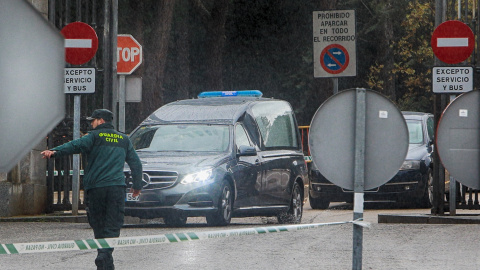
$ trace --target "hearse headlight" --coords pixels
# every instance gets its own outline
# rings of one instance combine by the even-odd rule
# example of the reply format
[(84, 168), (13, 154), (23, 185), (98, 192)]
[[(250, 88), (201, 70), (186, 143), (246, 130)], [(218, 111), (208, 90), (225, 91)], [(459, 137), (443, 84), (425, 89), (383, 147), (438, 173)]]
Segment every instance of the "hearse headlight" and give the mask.
[(205, 170), (195, 173), (189, 174), (184, 177), (181, 182), (181, 184), (201, 183), (206, 183), (212, 180), (211, 175), (212, 177), (212, 169), (207, 169), (209, 170)]
[(401, 170), (411, 170), (420, 169), (420, 161), (416, 160), (405, 160), (402, 165), (400, 169)]

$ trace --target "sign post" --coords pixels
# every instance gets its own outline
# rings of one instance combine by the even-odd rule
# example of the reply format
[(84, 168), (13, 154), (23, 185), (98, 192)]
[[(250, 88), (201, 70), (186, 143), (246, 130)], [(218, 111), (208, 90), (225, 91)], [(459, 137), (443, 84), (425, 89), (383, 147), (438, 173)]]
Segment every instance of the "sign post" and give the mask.
[[(355, 140), (354, 159), (355, 157), (354, 166), (354, 207), (353, 220), (363, 220), (364, 204), (365, 162), (365, 156), (366, 112), (366, 90), (357, 88), (355, 98), (356, 98), (355, 115)], [(352, 269), (358, 270), (362, 269), (363, 239), (363, 227), (354, 223), (353, 228), (353, 246)]]
[[(458, 64), (468, 59), (472, 53), (475, 47), (475, 37), (473, 32), (469, 26), (462, 22), (457, 20), (451, 20), (439, 24), (432, 34), (431, 43), (432, 49), (436, 57), (440, 60), (448, 64)], [(467, 92), (473, 90), (473, 67), (434, 67), (432, 72), (433, 78), (433, 82), (432, 89), (434, 93), (451, 93), (450, 100), (455, 99), (455, 94)], [(455, 204), (456, 198), (455, 187), (455, 179), (450, 177), (451, 192), (450, 199), (450, 214), (455, 216)], [(439, 195), (440, 198), (444, 195)]]
[(125, 75), (130, 75), (141, 65), (142, 61), (142, 46), (134, 39), (132, 35), (120, 34), (117, 37), (117, 74), (119, 74), (119, 118), (119, 131), (125, 132), (125, 99), (126, 95), (125, 80)]
[[(93, 58), (98, 48), (98, 38), (94, 29), (87, 24), (82, 22), (73, 22), (64, 27), (61, 32), (65, 39), (65, 58), (66, 62), (72, 65), (83, 65)], [(75, 94), (74, 99), (74, 116), (73, 139), (80, 139), (80, 118), (81, 98), (80, 93), (91, 93), (95, 92), (95, 68), (65, 68), (65, 74), (64, 83), (65, 93), (71, 93)], [(76, 153), (73, 157), (72, 195), (72, 215), (78, 215), (78, 206), (80, 183), (80, 157)]]
[[(311, 122), (308, 142), (313, 161), (323, 176), (337, 186), (354, 192), (354, 220), (363, 219), (364, 199), (364, 191), (381, 186), (396, 174), (404, 161), (408, 150), (408, 129), (402, 114), (391, 101), (376, 92), (363, 89), (349, 89), (341, 92), (331, 97), (319, 107)], [(362, 269), (363, 229), (359, 224), (354, 224), (353, 233), (353, 248), (352, 269)], [(389, 130), (395, 130), (395, 132), (384, 132)]]

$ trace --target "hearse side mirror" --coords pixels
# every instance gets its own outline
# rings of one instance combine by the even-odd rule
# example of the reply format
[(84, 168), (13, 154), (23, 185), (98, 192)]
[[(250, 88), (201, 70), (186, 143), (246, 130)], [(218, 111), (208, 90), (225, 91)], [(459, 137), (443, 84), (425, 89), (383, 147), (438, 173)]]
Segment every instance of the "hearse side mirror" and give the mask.
[(255, 147), (251, 146), (241, 145), (239, 148), (238, 152), (238, 156), (253, 156), (257, 155), (257, 153)]
[(428, 146), (430, 146), (434, 144), (435, 143), (434, 138), (429, 136), (427, 143)]

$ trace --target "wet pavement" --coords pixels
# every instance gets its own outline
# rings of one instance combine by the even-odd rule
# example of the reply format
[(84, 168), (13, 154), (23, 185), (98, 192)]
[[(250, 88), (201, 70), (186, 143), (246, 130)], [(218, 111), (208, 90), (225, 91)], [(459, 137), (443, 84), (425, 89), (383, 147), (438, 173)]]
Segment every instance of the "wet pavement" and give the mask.
[[(352, 224), (342, 224), (307, 230), (259, 235), (252, 235), (176, 243), (154, 245), (116, 248), (114, 254), (116, 269), (226, 269), (352, 269)], [(450, 269), (455, 270), (464, 268), (475, 269), (480, 268), (480, 249), (478, 248), (480, 224), (452, 224), (451, 220), (467, 219), (478, 220), (479, 211), (458, 210), (457, 216), (432, 217), (429, 209), (394, 209), (383, 207), (371, 207), (366, 203), (364, 218), (372, 226), (363, 230), (363, 269)], [(69, 212), (35, 217), (22, 217), (2, 218), (0, 224), (0, 244), (23, 243), (93, 238), (93, 232), (87, 223), (84, 214), (73, 218)], [(120, 237), (129, 237), (175, 233), (202, 232), (260, 227), (279, 226), (274, 217), (253, 217), (251, 218), (235, 218), (229, 227), (208, 227), (204, 218), (189, 218), (187, 226), (178, 228), (171, 228), (164, 225), (161, 219), (149, 220), (141, 220), (137, 218), (127, 218)], [(95, 269), (94, 261), (96, 250), (83, 250), (29, 254), (14, 254), (0, 255), (1, 269)], [(326, 210), (313, 210), (306, 204), (302, 224), (341, 222), (353, 220), (351, 205), (345, 204), (336, 204)], [(444, 223), (440, 224), (411, 222), (404, 223), (413, 216), (416, 221), (436, 218), (450, 220), (448, 224)], [(382, 222), (383, 217), (394, 217), (400, 221), (393, 223)]]

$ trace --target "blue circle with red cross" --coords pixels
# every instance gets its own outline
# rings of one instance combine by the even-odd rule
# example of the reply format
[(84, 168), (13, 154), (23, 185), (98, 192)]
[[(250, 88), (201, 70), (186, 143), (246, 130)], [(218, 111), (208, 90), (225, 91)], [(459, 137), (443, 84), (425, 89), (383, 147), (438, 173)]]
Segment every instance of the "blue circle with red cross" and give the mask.
[(349, 55), (346, 49), (342, 46), (338, 44), (331, 44), (323, 49), (320, 55), (320, 61), (321, 65), (326, 72), (333, 74), (338, 74), (344, 71), (347, 67), (349, 63)]

